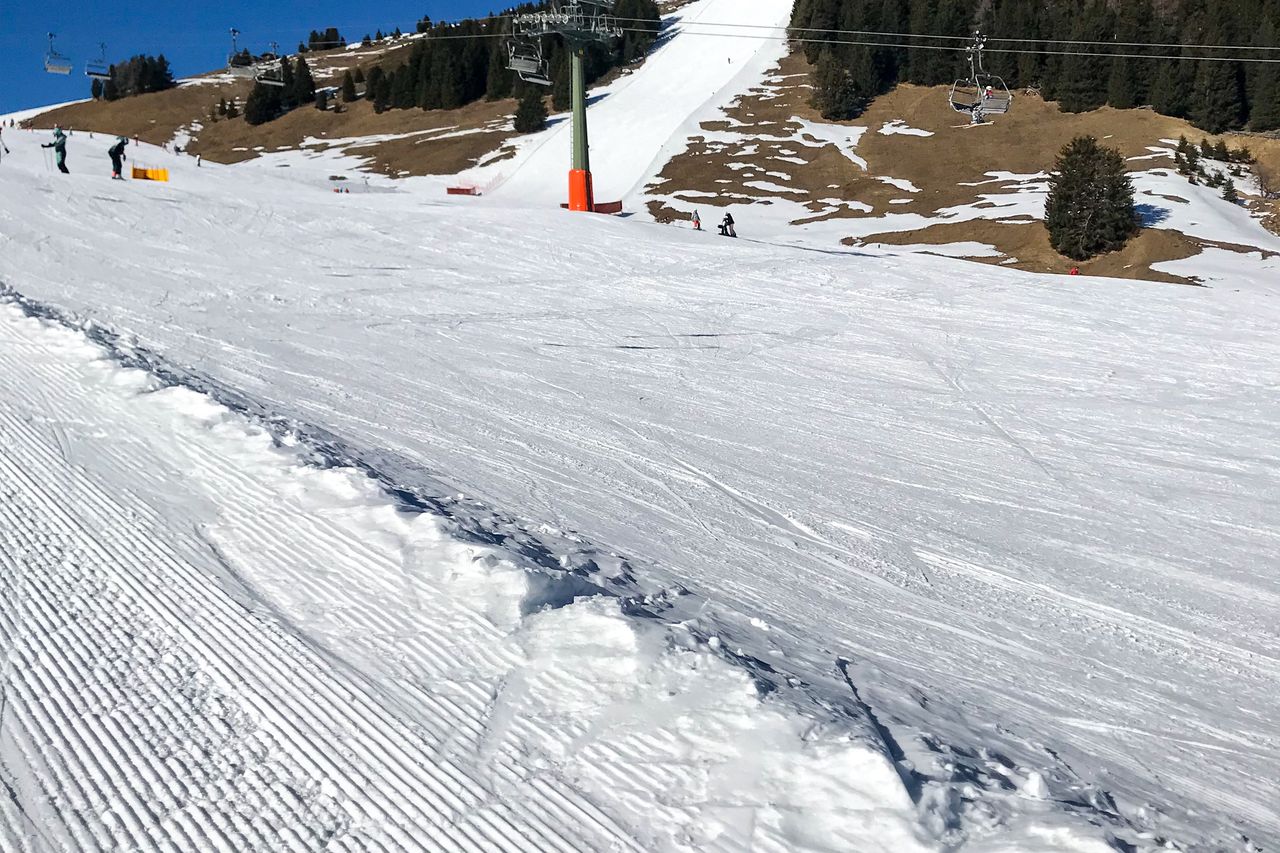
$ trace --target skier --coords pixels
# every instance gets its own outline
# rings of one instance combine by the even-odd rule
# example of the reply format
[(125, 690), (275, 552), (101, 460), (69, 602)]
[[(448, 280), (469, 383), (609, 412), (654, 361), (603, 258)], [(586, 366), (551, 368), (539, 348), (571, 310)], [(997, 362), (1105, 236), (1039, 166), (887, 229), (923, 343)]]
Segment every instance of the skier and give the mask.
[(70, 174), (66, 164), (66, 136), (59, 125), (54, 128), (54, 142), (41, 145), (46, 149), (52, 148), (56, 156), (58, 170), (64, 174)]
[(120, 136), (113, 147), (109, 149), (108, 154), (111, 159), (113, 172), (112, 178), (116, 180), (123, 180), (122, 172), (123, 166), (123, 161), (127, 159), (124, 150), (128, 143), (127, 137)]
[(4, 144), (3, 139), (3, 126), (0, 122), (0, 154), (7, 155), (11, 153)]
[(692, 217), (692, 225), (693, 229), (697, 231), (701, 231), (701, 222), (699, 213), (695, 210)]
[(726, 212), (725, 216), (719, 228), (719, 232), (721, 236), (737, 237), (734, 220), (730, 212)]

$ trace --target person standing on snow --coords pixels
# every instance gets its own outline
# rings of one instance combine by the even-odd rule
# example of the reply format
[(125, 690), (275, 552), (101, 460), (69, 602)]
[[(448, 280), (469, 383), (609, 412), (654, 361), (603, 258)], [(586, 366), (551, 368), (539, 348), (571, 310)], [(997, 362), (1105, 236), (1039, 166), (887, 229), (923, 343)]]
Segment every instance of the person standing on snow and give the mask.
[(66, 136), (63, 132), (60, 126), (54, 128), (54, 142), (45, 144), (41, 147), (46, 149), (53, 148), (55, 153), (59, 171), (65, 174), (70, 174), (66, 164), (67, 153), (66, 148)]
[(734, 220), (731, 214), (727, 211), (720, 226), (719, 231), (722, 236), (737, 237)]
[(4, 124), (0, 123), (0, 154), (7, 155), (11, 153), (4, 144), (3, 139), (3, 125)]
[(701, 222), (699, 213), (695, 210), (692, 217), (692, 226), (694, 230), (701, 231)]
[(113, 172), (112, 179), (119, 180), (123, 180), (122, 172), (123, 166), (123, 161), (127, 159), (124, 150), (128, 143), (127, 137), (120, 136), (113, 147), (109, 149), (108, 153), (111, 159)]

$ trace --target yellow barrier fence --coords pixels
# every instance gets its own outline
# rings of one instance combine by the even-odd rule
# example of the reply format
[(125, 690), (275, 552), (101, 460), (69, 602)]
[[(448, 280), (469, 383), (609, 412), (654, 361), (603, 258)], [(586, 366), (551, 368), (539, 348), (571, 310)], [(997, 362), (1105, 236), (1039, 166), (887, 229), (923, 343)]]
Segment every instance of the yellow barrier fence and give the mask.
[(132, 177), (136, 180), (145, 180), (163, 182), (169, 182), (169, 169), (132, 166)]

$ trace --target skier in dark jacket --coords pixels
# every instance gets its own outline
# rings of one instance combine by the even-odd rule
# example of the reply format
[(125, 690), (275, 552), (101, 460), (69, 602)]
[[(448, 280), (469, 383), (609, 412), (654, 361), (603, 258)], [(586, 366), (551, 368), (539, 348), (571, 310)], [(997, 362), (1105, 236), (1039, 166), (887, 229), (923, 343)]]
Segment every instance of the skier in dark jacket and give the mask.
[(117, 138), (116, 143), (108, 152), (111, 159), (113, 172), (112, 179), (119, 180), (123, 180), (122, 172), (123, 166), (123, 161), (127, 159), (124, 150), (128, 143), (127, 137), (122, 136)]
[(719, 232), (722, 236), (737, 237), (734, 220), (731, 214), (727, 211), (719, 228)]
[(59, 171), (65, 174), (70, 174), (66, 164), (66, 136), (60, 127), (55, 127), (54, 134), (54, 142), (42, 145), (42, 148), (53, 148), (55, 153)]

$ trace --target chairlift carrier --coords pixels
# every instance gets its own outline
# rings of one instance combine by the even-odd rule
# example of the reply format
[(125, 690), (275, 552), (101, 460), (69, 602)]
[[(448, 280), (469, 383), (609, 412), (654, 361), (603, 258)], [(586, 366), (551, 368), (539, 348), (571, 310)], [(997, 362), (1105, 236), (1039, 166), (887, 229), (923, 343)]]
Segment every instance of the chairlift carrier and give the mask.
[(103, 80), (108, 80), (111, 78), (110, 69), (106, 56), (106, 47), (105, 43), (100, 43), (100, 58), (97, 60), (90, 60), (86, 62), (85, 71), (86, 76), (92, 79)]
[(47, 33), (49, 47), (44, 59), (44, 68), (47, 73), (62, 75), (69, 75), (73, 69), (73, 63), (68, 57), (57, 52), (54, 43), (56, 37), (54, 33)]
[(522, 81), (547, 86), (552, 84), (549, 68), (542, 46), (543, 36), (562, 35), (570, 44), (607, 41), (621, 36), (622, 32), (616, 21), (606, 12), (610, 5), (604, 0), (551, 0), (549, 10), (521, 15), (516, 19), (512, 39), (508, 41), (509, 70), (516, 72)]
[(233, 76), (252, 79), (265, 85), (276, 86), (283, 86), (283, 75), (276, 43), (271, 44), (272, 51), (256, 56), (238, 49), (238, 38), (242, 33), (233, 27), (230, 31), (232, 42), (232, 50), (227, 59), (227, 72)]
[(986, 38), (980, 32), (975, 34), (973, 44), (967, 48), (971, 73), (969, 78), (955, 81), (950, 91), (949, 100), (951, 107), (957, 112), (969, 114), (974, 124), (982, 123), (987, 115), (1004, 115), (1010, 111), (1013, 97), (1003, 79), (997, 75), (986, 72), (983, 66), (982, 52), (985, 48)]

